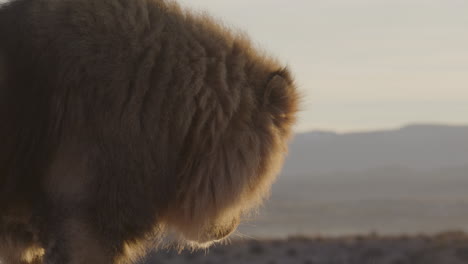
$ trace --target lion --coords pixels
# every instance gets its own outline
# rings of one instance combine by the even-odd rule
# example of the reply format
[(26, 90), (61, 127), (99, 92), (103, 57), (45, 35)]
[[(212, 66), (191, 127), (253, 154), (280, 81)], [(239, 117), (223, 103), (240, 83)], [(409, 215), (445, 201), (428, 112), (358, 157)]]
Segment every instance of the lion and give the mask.
[(202, 248), (228, 237), (248, 213), (262, 203), (281, 167), (296, 118), (300, 97), (289, 69), (253, 45), (244, 33), (230, 29), (207, 15), (195, 13), (167, 0), (13, 0), (0, 7), (0, 259), (7, 264), (28, 263), (66, 264), (91, 263), (132, 263), (149, 248), (159, 246), (173, 233), (172, 243), (181, 247)]

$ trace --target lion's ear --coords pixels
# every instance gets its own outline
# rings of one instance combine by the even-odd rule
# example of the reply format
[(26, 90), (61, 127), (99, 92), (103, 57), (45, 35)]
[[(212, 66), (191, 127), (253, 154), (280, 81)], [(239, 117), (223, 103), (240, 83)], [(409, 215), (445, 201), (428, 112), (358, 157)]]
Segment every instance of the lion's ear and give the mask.
[(263, 100), (263, 106), (271, 106), (278, 107), (282, 108), (285, 98), (286, 100), (290, 92), (292, 83), (291, 78), (289, 71), (286, 68), (281, 70), (271, 73), (264, 91)]
[(299, 100), (299, 96), (296, 90), (295, 85), (287, 69), (286, 69), (272, 73), (266, 85), (263, 96), (262, 111), (270, 114), (275, 125), (282, 131), (287, 131), (287, 129), (295, 120), (295, 114), (298, 110)]
[(274, 94), (275, 90), (282, 89), (280, 88), (287, 84), (286, 83), (284, 79), (284, 78), (279, 75), (274, 75), (269, 81), (264, 92), (263, 101), (263, 106), (266, 106), (271, 103), (272, 99), (271, 97), (275, 95)]

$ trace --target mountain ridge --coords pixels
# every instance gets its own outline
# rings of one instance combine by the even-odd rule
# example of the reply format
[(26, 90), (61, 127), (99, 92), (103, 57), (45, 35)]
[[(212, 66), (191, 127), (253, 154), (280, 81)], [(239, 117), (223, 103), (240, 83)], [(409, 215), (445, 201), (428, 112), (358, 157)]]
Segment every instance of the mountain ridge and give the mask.
[(410, 124), (397, 129), (346, 133), (341, 134), (328, 131), (315, 131), (298, 134), (291, 143), (282, 174), (329, 173), (341, 171), (358, 171), (389, 166), (396, 167), (407, 167), (411, 169), (426, 170), (449, 167), (458, 167), (468, 165), (468, 126), (457, 126), (430, 124)]

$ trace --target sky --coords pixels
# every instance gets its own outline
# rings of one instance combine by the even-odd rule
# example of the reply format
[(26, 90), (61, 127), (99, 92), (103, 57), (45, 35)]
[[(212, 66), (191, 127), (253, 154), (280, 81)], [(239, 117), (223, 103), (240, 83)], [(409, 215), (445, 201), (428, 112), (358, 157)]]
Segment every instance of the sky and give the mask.
[(225, 23), (248, 33), (256, 44), (286, 63), (292, 70), (305, 97), (296, 130), (300, 132), (311, 130), (331, 130), (342, 132), (394, 128), (410, 123), (468, 124), (468, 1), (463, 0), (249, 0), (179, 0), (183, 5), (198, 10), (205, 10)]

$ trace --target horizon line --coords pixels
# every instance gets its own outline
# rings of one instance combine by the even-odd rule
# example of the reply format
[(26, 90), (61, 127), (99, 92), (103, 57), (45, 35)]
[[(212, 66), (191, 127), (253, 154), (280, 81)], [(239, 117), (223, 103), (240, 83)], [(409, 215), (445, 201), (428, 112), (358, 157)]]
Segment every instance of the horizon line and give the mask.
[(324, 133), (331, 133), (339, 135), (347, 134), (364, 133), (368, 133), (388, 131), (397, 131), (409, 127), (425, 126), (432, 127), (446, 127), (461, 128), (468, 127), (468, 122), (464, 123), (438, 122), (426, 122), (411, 122), (405, 123), (401, 125), (391, 126), (385, 127), (385, 126), (373, 128), (365, 129), (367, 128), (345, 129), (338, 129), (320, 128), (316, 128), (304, 130), (297, 131), (296, 134), (304, 134), (317, 132)]

